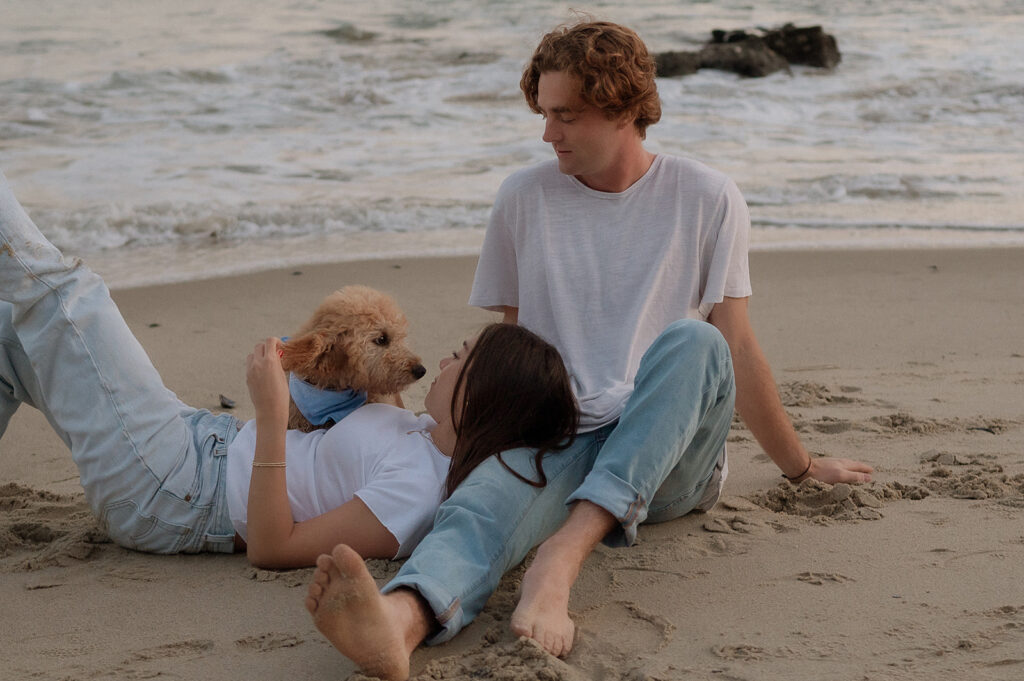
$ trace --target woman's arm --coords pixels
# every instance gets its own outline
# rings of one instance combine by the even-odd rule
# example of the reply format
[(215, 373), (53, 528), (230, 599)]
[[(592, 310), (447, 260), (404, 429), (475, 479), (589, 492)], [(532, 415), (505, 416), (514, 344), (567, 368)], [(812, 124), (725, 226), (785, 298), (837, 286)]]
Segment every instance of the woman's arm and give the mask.
[[(341, 506), (317, 517), (301, 523), (293, 523), (289, 513), (288, 528), (281, 531), (279, 535), (269, 535), (254, 541), (254, 525), (251, 514), (248, 523), (249, 540), (247, 557), (252, 565), (262, 568), (287, 568), (308, 567), (314, 565), (319, 554), (329, 554), (337, 544), (346, 544), (364, 558), (393, 558), (399, 550), (399, 542), (376, 517), (361, 499), (356, 497)], [(250, 509), (252, 505), (252, 492), (250, 488)]]
[(318, 517), (302, 523), (294, 523), (288, 498), (286, 470), (284, 464), (289, 398), (287, 379), (280, 362), (278, 338), (271, 338), (257, 346), (247, 360), (247, 382), (255, 409), (257, 433), (254, 463), (249, 487), (247, 552), (250, 562), (255, 566), (269, 568), (303, 567), (314, 565), (318, 555), (329, 552), (339, 543), (346, 543), (364, 557), (393, 557), (399, 548), (398, 542), (362, 501), (356, 498)]

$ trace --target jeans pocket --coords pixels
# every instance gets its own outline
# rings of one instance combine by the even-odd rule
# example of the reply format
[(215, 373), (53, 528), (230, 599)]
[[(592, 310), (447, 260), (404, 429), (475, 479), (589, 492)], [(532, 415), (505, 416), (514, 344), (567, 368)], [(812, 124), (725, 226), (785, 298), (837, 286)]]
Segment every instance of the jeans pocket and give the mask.
[(125, 499), (106, 505), (101, 515), (101, 521), (105, 530), (114, 542), (127, 548), (154, 553), (180, 553), (194, 531), (190, 527), (166, 521), (155, 516), (144, 514), (133, 499)]
[[(183, 449), (175, 463), (159, 483), (160, 491), (185, 502), (191, 502), (200, 496), (202, 489), (201, 463), (202, 455), (192, 445)], [(214, 445), (215, 436), (211, 435), (208, 439), (208, 445), (211, 449)]]

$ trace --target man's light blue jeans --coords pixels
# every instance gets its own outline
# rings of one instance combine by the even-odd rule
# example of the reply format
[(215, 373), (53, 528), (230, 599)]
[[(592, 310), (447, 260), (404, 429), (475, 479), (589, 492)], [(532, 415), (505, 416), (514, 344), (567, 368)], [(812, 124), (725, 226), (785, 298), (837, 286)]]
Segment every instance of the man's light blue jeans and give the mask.
[[(545, 456), (543, 466), (549, 483), (540, 489), (517, 480), (493, 458), (480, 465), (439, 509), (432, 529), (383, 592), (407, 587), (418, 591), (434, 612), (441, 629), (426, 642), (434, 644), (448, 640), (478, 615), (504, 573), (522, 561), (530, 549), (554, 533), (567, 517), (572, 503), (578, 500), (592, 501), (619, 519), (621, 525), (604, 540), (609, 545), (628, 546), (635, 541), (638, 523), (675, 519), (697, 508), (705, 510), (716, 501), (725, 466), (724, 446), (733, 416), (735, 390), (730, 351), (719, 331), (705, 322), (686, 320), (673, 323), (653, 342), (640, 363), (633, 393), (617, 423), (580, 435), (569, 449)], [(503, 453), (504, 461), (526, 477), (537, 480), (532, 449), (518, 449)]]
[(223, 483), (227, 445), (237, 432), (237, 419), (186, 406), (165, 386), (140, 344), (126, 325), (101, 279), (77, 260), (69, 261), (42, 235), (14, 197), (4, 177), (0, 173), (0, 438), (21, 402), (40, 409), (72, 452), (90, 506), (112, 540), (126, 547), (161, 553), (233, 550), (234, 531), (228, 513)]

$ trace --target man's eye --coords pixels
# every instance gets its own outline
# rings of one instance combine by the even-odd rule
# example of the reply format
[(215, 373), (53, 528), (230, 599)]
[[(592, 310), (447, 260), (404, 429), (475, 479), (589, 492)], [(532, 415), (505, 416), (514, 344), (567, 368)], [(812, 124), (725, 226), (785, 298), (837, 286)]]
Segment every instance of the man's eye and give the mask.
[(458, 358), (458, 356), (457, 351), (454, 351), (451, 353), (453, 358), (457, 360)]

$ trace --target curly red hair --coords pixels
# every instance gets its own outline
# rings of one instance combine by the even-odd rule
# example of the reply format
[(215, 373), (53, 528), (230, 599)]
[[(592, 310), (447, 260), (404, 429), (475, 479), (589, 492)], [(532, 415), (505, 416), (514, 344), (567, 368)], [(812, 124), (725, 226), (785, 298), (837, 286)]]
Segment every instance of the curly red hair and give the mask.
[(542, 73), (563, 71), (575, 78), (579, 85), (579, 95), (584, 102), (602, 111), (611, 120), (631, 119), (642, 139), (646, 136), (646, 128), (661, 119), (661, 105), (655, 81), (655, 63), (640, 37), (631, 29), (609, 22), (583, 22), (560, 26), (544, 36), (524, 70), (520, 85), (529, 106), (535, 113), (542, 113), (537, 104), (538, 84)]

